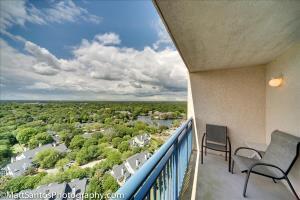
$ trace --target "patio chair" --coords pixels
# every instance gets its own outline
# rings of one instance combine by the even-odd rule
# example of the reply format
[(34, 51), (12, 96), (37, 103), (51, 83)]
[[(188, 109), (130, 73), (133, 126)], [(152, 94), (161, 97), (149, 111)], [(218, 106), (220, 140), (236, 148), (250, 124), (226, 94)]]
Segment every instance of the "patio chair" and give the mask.
[(203, 164), (203, 151), (205, 148), (205, 156), (207, 153), (207, 149), (215, 150), (216, 151), (225, 152), (225, 161), (227, 161), (227, 154), (229, 154), (228, 159), (229, 157), (229, 165), (228, 170), (230, 173), (231, 165), (231, 146), (227, 131), (227, 127), (225, 126), (214, 125), (210, 124), (206, 124), (206, 133), (204, 133), (202, 138), (201, 155), (201, 164)]
[[(260, 152), (252, 148), (244, 147), (240, 147), (236, 149), (233, 156), (232, 155), (233, 160), (231, 172), (233, 173), (234, 163), (236, 163), (242, 173), (247, 173), (244, 185), (243, 196), (246, 197), (246, 191), (249, 178), (251, 173), (253, 173), (267, 177), (272, 178), (275, 183), (277, 182), (274, 180), (278, 180), (285, 179), (291, 189), (291, 190), (298, 200), (299, 198), (288, 177), (287, 176), (294, 164), (297, 158), (299, 153), (300, 143), (300, 138), (277, 130), (275, 130), (271, 136), (271, 142), (263, 156)], [(243, 149), (250, 150), (256, 152), (260, 157), (260, 159), (250, 158), (238, 155), (236, 154)]]

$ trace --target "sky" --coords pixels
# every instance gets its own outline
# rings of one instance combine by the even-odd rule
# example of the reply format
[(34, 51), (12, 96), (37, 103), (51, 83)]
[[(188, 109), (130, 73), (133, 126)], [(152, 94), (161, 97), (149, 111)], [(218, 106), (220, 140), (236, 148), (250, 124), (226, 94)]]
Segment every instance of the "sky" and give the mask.
[(187, 90), (187, 70), (181, 58), (173, 44), (158, 14), (150, 0), (106, 1), (71, 0), (61, 1), (52, 0), (44, 1), (14, 0), (0, 0), (0, 100), (88, 100), (145, 101), (169, 101), (186, 100)]

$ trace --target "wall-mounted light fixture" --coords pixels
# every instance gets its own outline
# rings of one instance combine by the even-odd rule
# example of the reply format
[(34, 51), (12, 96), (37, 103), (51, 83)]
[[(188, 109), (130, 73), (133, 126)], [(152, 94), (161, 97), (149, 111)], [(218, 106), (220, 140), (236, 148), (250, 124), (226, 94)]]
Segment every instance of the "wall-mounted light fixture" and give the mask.
[(282, 74), (281, 76), (275, 77), (270, 79), (269, 82), (268, 82), (271, 87), (277, 87), (281, 86), (283, 82), (283, 79)]

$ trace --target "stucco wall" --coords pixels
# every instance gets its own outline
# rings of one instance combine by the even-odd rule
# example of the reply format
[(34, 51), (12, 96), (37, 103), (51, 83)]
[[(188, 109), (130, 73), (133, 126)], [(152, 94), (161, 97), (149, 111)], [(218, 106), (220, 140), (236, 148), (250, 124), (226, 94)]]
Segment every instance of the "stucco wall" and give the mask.
[[(300, 44), (296, 44), (293, 48), (289, 49), (286, 53), (279, 57), (273, 62), (267, 65), (266, 72), (266, 82), (272, 77), (282, 74), (284, 80), (283, 85), (277, 88), (272, 88), (266, 84), (266, 139), (269, 144), (270, 140), (270, 135), (273, 130), (278, 129), (300, 137)], [(298, 158), (289, 176), (298, 193), (300, 196), (300, 159)]]
[(190, 79), (192, 94), (193, 95), (188, 97), (193, 99), (193, 106), (195, 111), (195, 115), (200, 143), (201, 141), (202, 135), (205, 130), (205, 124), (208, 123), (222, 125), (227, 125), (233, 149), (239, 146), (245, 145), (246, 141), (265, 143), (266, 138), (265, 131), (265, 70), (264, 66), (257, 66), (255, 67), (248, 67), (232, 69), (218, 70), (190, 73)]

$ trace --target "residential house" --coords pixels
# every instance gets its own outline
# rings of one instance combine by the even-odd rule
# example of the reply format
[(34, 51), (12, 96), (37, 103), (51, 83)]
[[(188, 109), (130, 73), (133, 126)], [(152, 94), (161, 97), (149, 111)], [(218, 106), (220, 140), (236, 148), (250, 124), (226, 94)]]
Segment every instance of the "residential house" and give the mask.
[(116, 180), (121, 187), (128, 179), (129, 179), (131, 175), (124, 164), (120, 164), (122, 165), (117, 165), (113, 166), (113, 167), (110, 173), (111, 173), (111, 174)]
[(26, 172), (29, 167), (33, 166), (32, 161), (31, 159), (25, 158), (24, 159), (15, 161), (15, 162), (8, 164), (5, 169), (6, 173), (6, 175), (11, 175), (9, 176), (16, 177), (22, 175)]
[(151, 136), (148, 134), (143, 134), (141, 135), (136, 136), (131, 140), (129, 141), (130, 145), (130, 146), (135, 147), (144, 147), (144, 146), (149, 144), (150, 142)]
[(83, 199), (83, 195), (85, 192), (87, 183), (87, 179), (73, 179), (71, 182), (67, 183), (52, 183), (48, 185), (44, 185), (37, 188), (33, 190), (25, 190), (20, 192), (17, 196), (21, 197), (25, 195), (29, 195), (35, 197), (35, 199), (59, 200), (67, 200), (72, 199), (81, 200)]
[(12, 163), (8, 164), (5, 169), (6, 173), (7, 174), (11, 176), (16, 177), (24, 174), (28, 168), (33, 166), (33, 164), (32, 162), (36, 154), (46, 149), (50, 149), (51, 148), (63, 153), (68, 151), (68, 148), (64, 145), (66, 144), (60, 144), (58, 145), (55, 143), (51, 144), (47, 144), (36, 148), (31, 150), (26, 151), (16, 157), (16, 159), (12, 159)]
[(134, 174), (146, 161), (150, 158), (151, 154), (147, 152), (140, 152), (142, 153), (138, 153), (130, 157), (126, 160), (124, 164), (129, 172), (130, 174)]
[(128, 158), (125, 162), (120, 165), (117, 165), (113, 166), (113, 168), (110, 173), (116, 180), (121, 187), (131, 176), (133, 174), (150, 158), (151, 154), (147, 152), (140, 152), (142, 153), (138, 153)]

